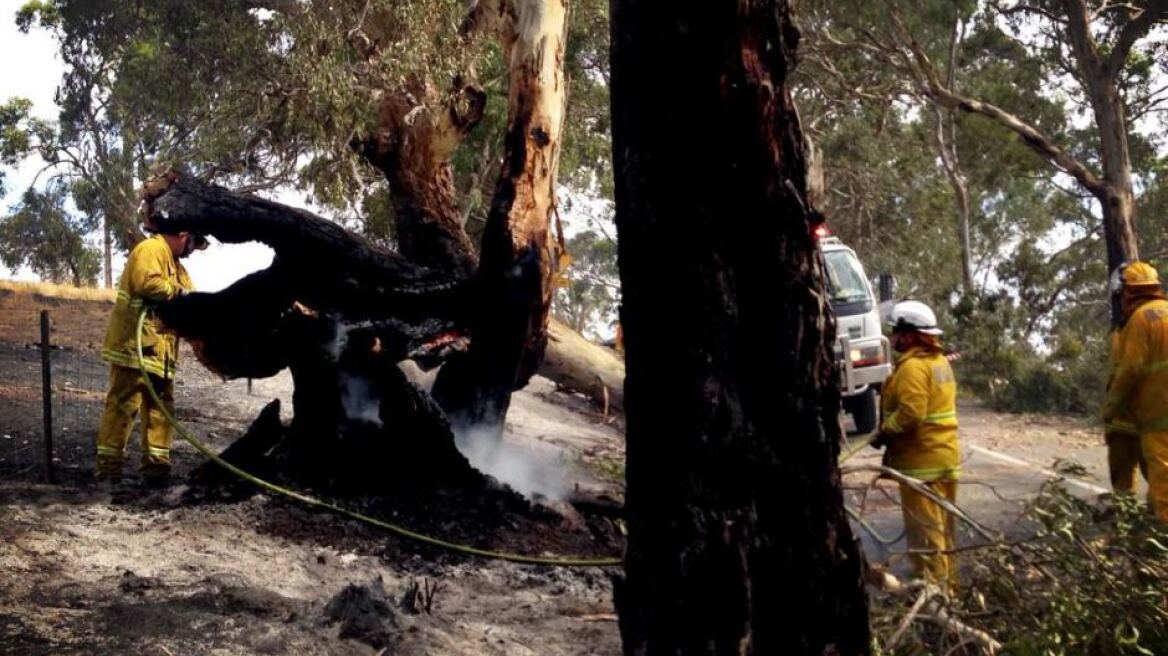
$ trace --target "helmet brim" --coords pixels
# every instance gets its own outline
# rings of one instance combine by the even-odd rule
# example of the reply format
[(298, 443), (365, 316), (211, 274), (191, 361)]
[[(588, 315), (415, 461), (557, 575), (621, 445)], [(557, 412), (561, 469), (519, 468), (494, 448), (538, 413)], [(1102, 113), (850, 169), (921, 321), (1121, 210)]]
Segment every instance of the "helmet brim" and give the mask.
[(897, 323), (885, 322), (886, 327), (893, 332), (899, 331), (908, 332), (916, 332), (933, 336), (939, 336), (943, 334), (943, 330), (937, 327), (922, 328), (903, 323)]

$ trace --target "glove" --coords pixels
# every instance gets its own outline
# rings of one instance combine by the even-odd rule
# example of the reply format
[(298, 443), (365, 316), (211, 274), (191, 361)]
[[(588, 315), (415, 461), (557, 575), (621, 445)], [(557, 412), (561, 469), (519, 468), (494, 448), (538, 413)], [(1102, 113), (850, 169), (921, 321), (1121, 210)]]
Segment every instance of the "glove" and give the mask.
[(889, 441), (890, 436), (882, 431), (877, 433), (876, 437), (869, 443), (871, 447), (877, 450), (881, 450), (887, 446)]

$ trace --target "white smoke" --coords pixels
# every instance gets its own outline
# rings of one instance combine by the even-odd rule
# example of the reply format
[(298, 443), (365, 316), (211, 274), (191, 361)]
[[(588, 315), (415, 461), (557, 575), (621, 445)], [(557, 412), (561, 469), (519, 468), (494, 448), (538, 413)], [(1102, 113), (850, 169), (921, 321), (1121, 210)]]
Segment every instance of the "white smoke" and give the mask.
[(346, 418), (352, 421), (362, 421), (370, 423), (378, 427), (382, 426), (380, 415), (380, 398), (372, 392), (370, 383), (365, 379), (341, 373), (341, 399)]
[(456, 446), (473, 467), (484, 473), (494, 477), (530, 499), (544, 497), (553, 500), (562, 500), (568, 491), (564, 476), (564, 465), (555, 453), (527, 448), (498, 439), (491, 429), (483, 427), (472, 427), (468, 429), (455, 431)]

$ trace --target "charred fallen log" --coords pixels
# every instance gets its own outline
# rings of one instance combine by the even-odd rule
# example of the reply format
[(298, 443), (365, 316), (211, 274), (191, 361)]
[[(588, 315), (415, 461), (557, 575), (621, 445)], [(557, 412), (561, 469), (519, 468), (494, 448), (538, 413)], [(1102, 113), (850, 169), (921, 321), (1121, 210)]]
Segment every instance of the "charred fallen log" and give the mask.
[[(395, 364), (409, 356), (431, 367), (440, 361), (450, 341), (443, 337), (462, 331), (472, 282), (451, 274), (420, 267), (306, 211), (202, 183), (192, 176), (174, 172), (147, 187), (147, 220), (160, 232), (198, 231), (230, 243), (254, 240), (269, 244), (278, 254), (270, 268), (247, 276), (219, 293), (192, 293), (160, 305), (155, 311), (166, 324), (194, 343), (201, 362), (225, 377), (267, 377), (289, 367), (294, 381), (293, 422), (270, 453), (278, 471), (299, 473), (301, 482), (338, 489), (369, 490), (428, 484), (447, 486), (474, 483), (479, 477), (457, 450), (445, 415), (427, 394), (408, 382)], [(265, 423), (263, 433), (274, 432)]]
[[(402, 320), (444, 318), (457, 321), (468, 308), (471, 282), (465, 276), (420, 266), (310, 212), (200, 182), (195, 176), (173, 171), (147, 186), (145, 197), (148, 222), (162, 232), (197, 231), (228, 243), (261, 242), (273, 248), (278, 260), (269, 271), (302, 304), (319, 311), (337, 311), (354, 320), (390, 316)], [(244, 293), (236, 297), (251, 299), (255, 296)]]

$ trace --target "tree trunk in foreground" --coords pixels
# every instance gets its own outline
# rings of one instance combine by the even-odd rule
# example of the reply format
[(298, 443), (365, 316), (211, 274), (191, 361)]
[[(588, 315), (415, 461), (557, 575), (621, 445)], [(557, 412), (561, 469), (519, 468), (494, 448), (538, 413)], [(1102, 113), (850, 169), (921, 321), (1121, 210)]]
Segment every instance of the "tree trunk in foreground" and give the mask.
[(786, 0), (676, 3), (613, 1), (612, 89), (617, 221), (626, 355), (627, 487), (628, 544), (625, 578), (615, 591), (626, 654), (866, 654), (870, 646), (860, 552), (844, 513), (838, 466), (839, 400), (830, 349), (834, 331), (824, 300), (823, 281), (811, 235), (801, 131), (787, 86), (798, 40)]

